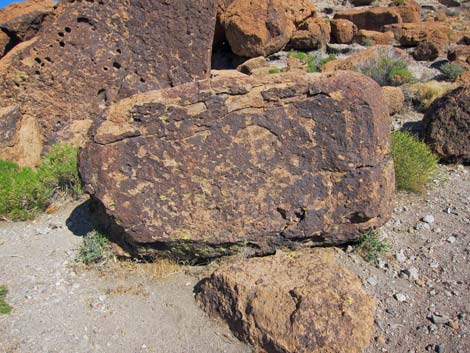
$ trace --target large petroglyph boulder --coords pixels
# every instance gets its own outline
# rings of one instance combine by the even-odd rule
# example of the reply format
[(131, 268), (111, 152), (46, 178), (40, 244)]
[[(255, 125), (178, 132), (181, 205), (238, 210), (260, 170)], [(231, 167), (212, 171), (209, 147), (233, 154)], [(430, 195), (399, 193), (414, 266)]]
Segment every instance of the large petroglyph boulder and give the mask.
[(109, 232), (132, 252), (153, 257), (155, 249), (168, 251), (170, 255), (194, 259), (218, 256), (232, 252), (243, 244), (268, 251), (275, 246), (305, 239), (317, 244), (339, 244), (355, 240), (360, 230), (381, 225), (389, 218), (394, 184), (393, 165), (389, 155), (390, 120), (380, 87), (368, 77), (352, 72), (338, 72), (327, 75), (313, 74), (289, 74), (213, 79), (134, 96), (109, 107), (93, 130), (93, 137), (80, 156), (80, 170), (86, 191), (103, 207)]
[[(21, 115), (16, 124), (9, 124), (12, 144), (7, 152), (0, 147), (0, 158), (8, 158), (24, 164), (31, 164), (31, 158), (38, 163), (42, 145), (63, 141), (77, 145), (81, 144), (92, 122), (105, 107), (121, 99), (140, 92), (178, 85), (186, 82), (207, 78), (210, 70), (211, 49), (215, 24), (216, 0), (134, 1), (117, 0), (113, 1), (61, 1), (53, 19), (44, 25), (37, 36), (30, 41), (17, 46), (0, 61), (0, 107), (17, 106)], [(38, 126), (39, 148), (25, 152), (20, 146), (24, 145), (20, 131), (24, 120), (34, 120), (33, 125)]]

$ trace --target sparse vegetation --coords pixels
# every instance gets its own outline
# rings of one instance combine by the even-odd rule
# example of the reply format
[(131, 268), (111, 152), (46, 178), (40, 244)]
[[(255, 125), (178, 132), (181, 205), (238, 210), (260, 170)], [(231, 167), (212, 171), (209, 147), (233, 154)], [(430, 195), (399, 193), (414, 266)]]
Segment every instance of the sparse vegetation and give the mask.
[(438, 159), (432, 152), (426, 144), (418, 140), (407, 132), (396, 131), (392, 133), (392, 154), (395, 166), (395, 170), (396, 186), (398, 190), (403, 190), (415, 192), (423, 192), (426, 186), (429, 182), (431, 178), (436, 172)]
[(269, 74), (278, 74), (282, 72), (279, 68), (272, 68), (269, 70)]
[(357, 68), (358, 71), (372, 78), (381, 86), (399, 86), (403, 84), (411, 82), (414, 78), (409, 70), (405, 61), (388, 57), (382, 57), (379, 61), (374, 60), (368, 61), (364, 63)]
[(435, 80), (422, 83), (416, 83), (409, 86), (408, 88), (412, 96), (412, 99), (414, 104), (418, 110), (423, 111), (427, 110), (436, 99), (441, 97), (456, 87), (456, 85), (451, 83), (434, 81)]
[(320, 55), (313, 55), (302, 52), (296, 51), (290, 51), (289, 55), (303, 62), (306, 66), (306, 72), (313, 73), (320, 72), (325, 64), (336, 59), (336, 56), (331, 54), (327, 57), (322, 58)]
[(0, 314), (5, 314), (3, 315), (10, 314), (13, 308), (8, 304), (6, 302), (6, 295), (8, 294), (8, 290), (4, 285), (0, 286)]
[(106, 236), (98, 231), (92, 231), (85, 236), (76, 258), (76, 262), (80, 262), (87, 265), (100, 262), (106, 259), (110, 254), (110, 245), (109, 241)]
[(380, 257), (385, 255), (389, 249), (389, 245), (380, 239), (379, 235), (375, 230), (371, 230), (360, 234), (359, 242), (356, 249), (359, 254), (368, 262), (376, 262)]
[(76, 148), (64, 145), (54, 145), (49, 153), (45, 156), (40, 167), (36, 171), (30, 168), (20, 168), (16, 163), (0, 161), (0, 195), (2, 195), (0, 202), (0, 217), (16, 220), (24, 220), (33, 218), (40, 212), (45, 210), (59, 194), (74, 196), (81, 193), (80, 184), (77, 167), (77, 157), (78, 149)]
[(461, 66), (457, 64), (453, 63), (448, 63), (443, 65), (440, 69), (446, 80), (452, 81), (452, 82), (456, 80), (459, 75), (465, 71), (465, 69)]

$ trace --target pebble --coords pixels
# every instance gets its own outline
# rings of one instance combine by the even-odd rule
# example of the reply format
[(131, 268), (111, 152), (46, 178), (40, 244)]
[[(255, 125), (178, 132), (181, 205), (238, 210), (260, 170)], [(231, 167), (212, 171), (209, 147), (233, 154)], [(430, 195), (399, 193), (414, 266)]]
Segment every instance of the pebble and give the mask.
[(372, 286), (376, 286), (378, 284), (378, 280), (374, 277), (369, 277), (367, 280), (368, 283)]
[(438, 329), (437, 325), (433, 324), (432, 324), (430, 325), (429, 325), (428, 329), (430, 333), (433, 333), (437, 331)]
[(407, 275), (410, 280), (417, 281), (419, 278), (418, 270), (414, 267), (411, 267), (402, 271)]
[(43, 228), (38, 228), (36, 229), (36, 233), (39, 235), (46, 235), (50, 233), (51, 229), (49, 227), (45, 227)]
[(407, 298), (406, 297), (403, 293), (396, 293), (394, 296), (397, 301), (401, 302), (405, 302)]
[(415, 229), (419, 231), (422, 230), (430, 230), (431, 228), (430, 224), (421, 222), (418, 222), (416, 226), (415, 225)]
[(435, 221), (435, 219), (433, 215), (425, 215), (427, 216), (423, 217), (422, 221), (428, 224), (433, 224)]
[(444, 344), (440, 344), (436, 346), (435, 351), (438, 353), (443, 353), (445, 352), (445, 348)]
[(403, 249), (400, 250), (400, 251), (395, 254), (397, 255), (395, 255), (398, 262), (402, 263), (406, 261), (406, 257), (403, 251)]
[(449, 322), (449, 318), (443, 315), (435, 314), (436, 313), (432, 314), (430, 318), (433, 323), (436, 324), (445, 324)]
[(452, 236), (451, 236), (449, 237), (448, 237), (447, 241), (452, 244), (456, 242), (456, 237)]

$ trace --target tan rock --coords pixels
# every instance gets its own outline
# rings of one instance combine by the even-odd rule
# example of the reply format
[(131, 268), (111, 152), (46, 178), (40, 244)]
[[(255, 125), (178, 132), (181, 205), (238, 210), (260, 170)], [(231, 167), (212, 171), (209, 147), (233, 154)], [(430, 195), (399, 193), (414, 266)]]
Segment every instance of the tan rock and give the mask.
[(416, 23), (421, 22), (421, 8), (419, 4), (415, 1), (413, 0), (405, 0), (403, 4), (398, 6), (397, 6), (392, 7), (399, 13), (404, 24), (405, 23)]
[(235, 0), (227, 9), (224, 16), (224, 22), (226, 37), (234, 53), (240, 56), (248, 57), (267, 56), (280, 50), (286, 46), (296, 29), (307, 19), (314, 16), (315, 10), (314, 4), (307, 0), (263, 0), (259, 1), (243, 0)]
[(237, 78), (244, 77), (247, 75), (237, 70), (211, 70), (211, 78), (222, 77), (232, 77)]
[(468, 45), (455, 45), (450, 48), (448, 52), (448, 56), (447, 56), (450, 61), (456, 62), (464, 64), (470, 64), (470, 46)]
[(405, 100), (404, 94), (401, 88), (397, 87), (386, 86), (382, 88), (385, 102), (388, 108), (389, 114), (393, 115), (400, 112), (403, 108)]
[(304, 51), (315, 50), (325, 47), (328, 42), (329, 44), (331, 30), (330, 23), (323, 18), (308, 18), (305, 22), (301, 24), (298, 28), (293, 34), (288, 45), (291, 48)]
[(467, 70), (462, 73), (457, 77), (456, 82), (461, 85), (470, 85), (470, 71)]
[(261, 56), (259, 57), (253, 58), (246, 61), (237, 67), (237, 70), (245, 74), (250, 75), (252, 74), (255, 69), (264, 68), (269, 66), (269, 65), (265, 57)]
[(395, 35), (391, 32), (380, 32), (364, 30), (359, 30), (357, 34), (353, 37), (353, 42), (363, 45), (387, 45), (392, 44)]
[(197, 300), (210, 315), (224, 319), (237, 337), (259, 349), (274, 353), (361, 353), (371, 343), (374, 332), (374, 319), (376, 303), (364, 290), (358, 277), (337, 262), (334, 249), (316, 249), (296, 252), (280, 252), (271, 257), (244, 259), (221, 267), (208, 278), (200, 283)]
[(242, 244), (251, 244), (263, 254), (281, 245), (291, 244), (301, 239), (310, 240), (317, 244), (334, 244), (353, 241), (360, 230), (378, 226), (389, 219), (394, 188), (393, 164), (390, 158), (390, 119), (380, 87), (368, 77), (354, 72), (339, 72), (331, 74), (302, 74), (256, 75), (239, 78), (217, 78), (132, 96), (113, 105), (102, 114), (102, 120), (94, 126), (92, 138), (80, 155), (80, 171), (85, 187), (105, 213), (101, 221), (117, 241), (122, 240), (130, 253), (152, 257), (167, 256), (196, 261), (238, 252)]
[(345, 19), (354, 23), (358, 29), (362, 29), (382, 32), (385, 25), (402, 23), (402, 19), (399, 13), (395, 7), (374, 7), (368, 8), (355, 9), (339, 11), (335, 14), (334, 19)]
[(348, 20), (344, 19), (333, 19), (331, 22), (331, 33), (332, 37), (336, 43), (341, 44), (348, 44), (352, 42), (354, 36), (357, 32), (357, 26), (352, 22)]

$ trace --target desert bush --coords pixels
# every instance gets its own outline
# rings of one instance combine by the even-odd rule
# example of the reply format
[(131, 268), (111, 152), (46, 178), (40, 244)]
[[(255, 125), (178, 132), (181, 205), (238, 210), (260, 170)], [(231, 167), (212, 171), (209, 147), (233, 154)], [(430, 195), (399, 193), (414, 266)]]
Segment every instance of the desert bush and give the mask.
[(367, 61), (358, 66), (356, 70), (372, 78), (381, 86), (399, 86), (403, 84), (411, 82), (414, 78), (410, 71), (408, 69), (406, 62), (402, 60), (389, 57), (383, 57), (378, 60), (373, 60)]
[(8, 291), (6, 287), (4, 286), (0, 286), (0, 314), (9, 314), (12, 310), (13, 309), (10, 305), (6, 303), (6, 296), (8, 293)]
[(106, 236), (101, 233), (97, 231), (90, 232), (84, 237), (77, 256), (75, 261), (87, 264), (97, 263), (104, 260), (109, 256), (110, 252), (110, 245), (109, 241)]
[(320, 72), (325, 64), (336, 59), (336, 56), (332, 54), (326, 57), (321, 57), (320, 55), (316, 55), (308, 54), (303, 52), (295, 51), (290, 51), (289, 55), (305, 63), (307, 72), (312, 73)]
[(356, 250), (366, 261), (371, 262), (375, 262), (382, 256), (384, 256), (389, 249), (389, 245), (382, 241), (376, 231), (372, 230), (360, 234), (359, 238), (359, 242), (356, 248)]
[(461, 66), (457, 64), (453, 63), (448, 63), (443, 65), (440, 69), (445, 78), (446, 79), (450, 81), (455, 81), (459, 75), (465, 71), (465, 69)]
[(417, 83), (410, 85), (407, 89), (411, 94), (411, 98), (414, 104), (418, 110), (423, 111), (427, 110), (436, 99), (441, 97), (450, 91), (457, 87), (456, 85), (451, 83), (434, 81), (435, 80), (422, 83)]
[(279, 68), (272, 68), (269, 70), (269, 74), (278, 74), (282, 72)]
[(426, 186), (429, 182), (431, 178), (436, 172), (438, 159), (432, 152), (426, 144), (418, 140), (409, 133), (398, 131), (392, 132), (392, 155), (394, 160), (395, 170), (396, 186), (398, 190), (403, 190), (417, 192), (423, 192)]
[(15, 163), (0, 160), (0, 217), (15, 220), (25, 220), (33, 218), (40, 212), (45, 210), (59, 193), (74, 196), (81, 192), (77, 166), (77, 157), (78, 149), (63, 145), (52, 146), (50, 153), (43, 158), (42, 163), (37, 171), (30, 168), (21, 168)]

